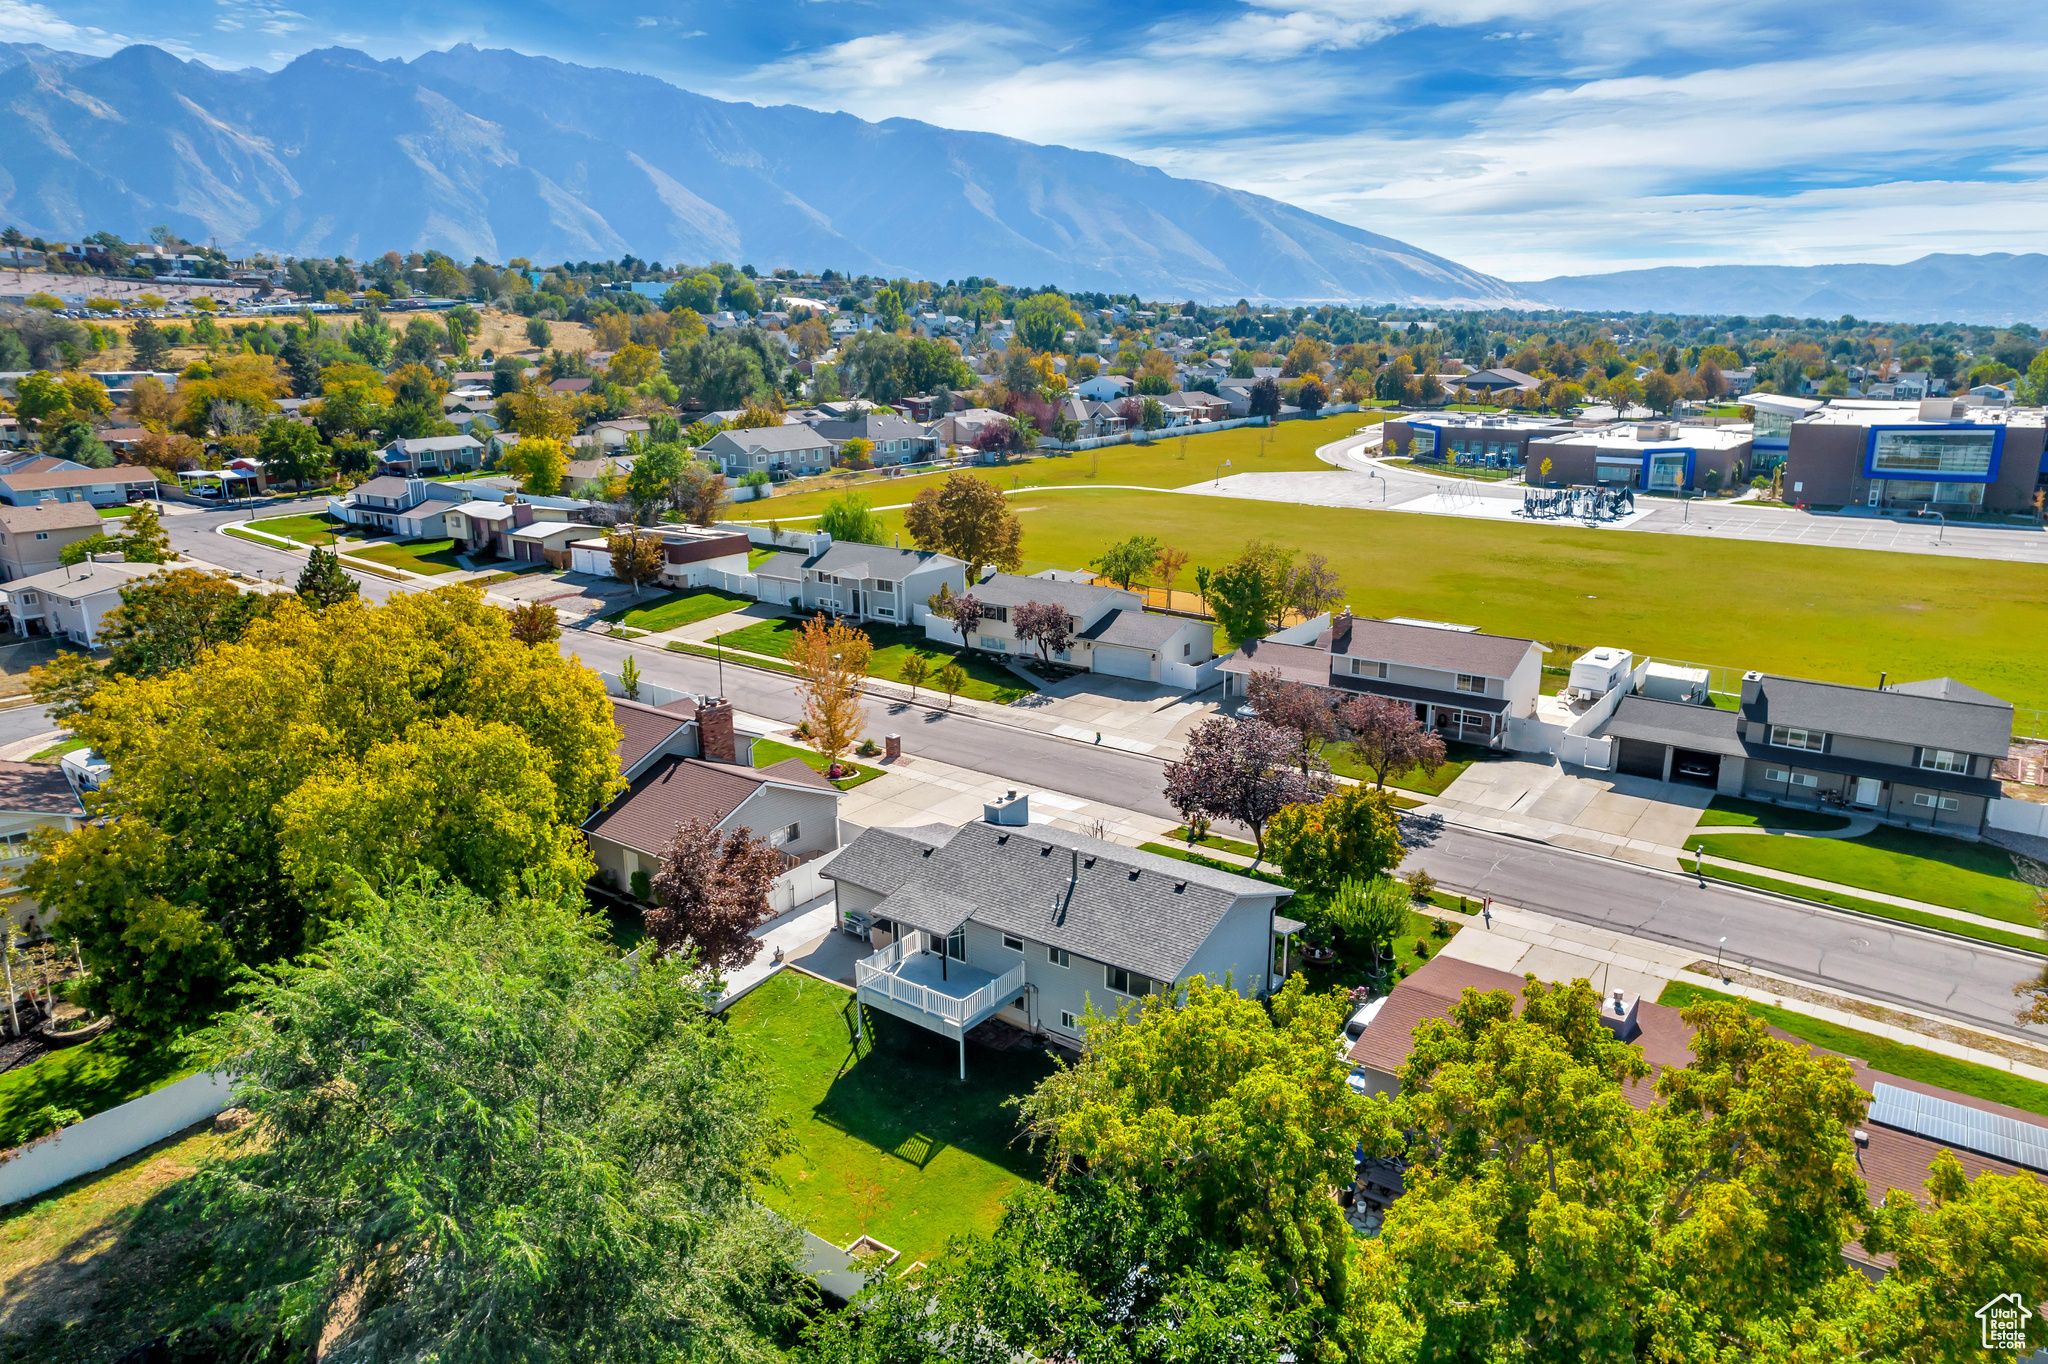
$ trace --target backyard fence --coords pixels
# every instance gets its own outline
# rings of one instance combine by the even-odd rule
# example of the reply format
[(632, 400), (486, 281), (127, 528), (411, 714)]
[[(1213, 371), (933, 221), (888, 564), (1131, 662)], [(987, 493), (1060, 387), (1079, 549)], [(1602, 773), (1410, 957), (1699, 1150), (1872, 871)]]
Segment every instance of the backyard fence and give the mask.
[(225, 1109), (232, 1100), (232, 1079), (223, 1072), (199, 1072), (146, 1095), (73, 1124), (57, 1134), (19, 1149), (0, 1165), (0, 1206), (30, 1197), (85, 1174), (98, 1170)]

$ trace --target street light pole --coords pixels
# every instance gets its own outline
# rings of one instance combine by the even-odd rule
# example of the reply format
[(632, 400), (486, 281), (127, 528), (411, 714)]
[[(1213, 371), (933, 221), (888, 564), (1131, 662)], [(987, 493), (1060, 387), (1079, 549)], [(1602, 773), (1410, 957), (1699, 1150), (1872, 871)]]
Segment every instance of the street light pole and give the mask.
[(1723, 955), (1725, 950), (1726, 936), (1721, 936), (1718, 941), (1717, 950), (1716, 973), (1725, 985), (1729, 983), (1723, 967)]

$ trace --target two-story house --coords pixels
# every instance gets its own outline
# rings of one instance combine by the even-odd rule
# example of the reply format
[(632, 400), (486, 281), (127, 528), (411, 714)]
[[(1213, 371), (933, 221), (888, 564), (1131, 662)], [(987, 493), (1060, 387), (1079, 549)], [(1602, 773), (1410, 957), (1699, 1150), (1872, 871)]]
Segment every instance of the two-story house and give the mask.
[(779, 426), (721, 430), (700, 448), (699, 456), (716, 463), (729, 478), (740, 478), (755, 472), (793, 476), (821, 473), (832, 466), (833, 443), (807, 425), (787, 424)]
[(1195, 975), (1251, 998), (1277, 987), (1282, 940), (1303, 927), (1276, 912), (1292, 893), (1272, 884), (1159, 856), (1110, 842), (1029, 823), (1028, 796), (1015, 793), (984, 808), (984, 819), (958, 827), (867, 828), (826, 867), (844, 929), (867, 937), (877, 951), (855, 965), (859, 1002), (958, 1041), (964, 1079), (966, 1035), (992, 1017), (1072, 1049), (1082, 1046), (1088, 1010), (1111, 1016), (1126, 1002), (1173, 991)]
[(327, 510), (338, 519), (374, 533), (389, 533), (404, 539), (445, 538), (445, 514), (458, 504), (463, 494), (429, 483), (417, 476), (384, 475), (367, 480), (340, 499), (329, 499)]
[(979, 626), (963, 641), (956, 625), (948, 617), (928, 616), (924, 624), (929, 638), (948, 643), (960, 643), (989, 652), (1031, 657), (1040, 653), (1037, 643), (1017, 637), (1013, 615), (1026, 604), (1057, 605), (1067, 612), (1072, 640), (1068, 648), (1050, 653), (1050, 661), (1097, 673), (1186, 688), (1196, 687), (1204, 680), (1203, 666), (1214, 658), (1213, 629), (1208, 621), (1145, 612), (1141, 596), (1133, 591), (1081, 581), (1055, 570), (1028, 577), (997, 573), (971, 588), (982, 608)]
[(170, 566), (151, 563), (129, 563), (112, 554), (73, 565), (60, 567), (0, 584), (0, 610), (4, 610), (17, 636), (40, 635), (66, 639), (88, 648), (97, 648), (106, 615), (122, 606), (121, 589), (133, 581), (168, 571)]
[(1533, 640), (1487, 634), (1470, 627), (1418, 620), (1353, 617), (1348, 607), (1334, 616), (1324, 615), (1259, 640), (1251, 640), (1219, 665), (1227, 677), (1226, 695), (1244, 696), (1253, 673), (1277, 672), (1286, 680), (1328, 689), (1333, 703), (1345, 693), (1366, 693), (1412, 703), (1418, 721), (1448, 737), (1481, 744), (1509, 743), (1509, 721), (1533, 716), (1541, 683), (1543, 647)]
[(848, 619), (906, 625), (927, 621), (927, 602), (943, 585), (956, 595), (964, 590), (966, 565), (960, 560), (935, 552), (835, 541), (822, 531), (813, 537), (813, 550), (808, 556), (791, 550), (771, 557), (754, 568), (757, 596), (764, 601), (837, 615)]
[(0, 581), (9, 581), (57, 569), (61, 564), (60, 555), (64, 546), (100, 533), (107, 524), (94, 507), (86, 502), (46, 502), (24, 507), (0, 506)]
[(421, 474), (480, 468), (486, 447), (471, 435), (395, 439), (379, 453), (379, 459), (386, 469), (403, 474)]

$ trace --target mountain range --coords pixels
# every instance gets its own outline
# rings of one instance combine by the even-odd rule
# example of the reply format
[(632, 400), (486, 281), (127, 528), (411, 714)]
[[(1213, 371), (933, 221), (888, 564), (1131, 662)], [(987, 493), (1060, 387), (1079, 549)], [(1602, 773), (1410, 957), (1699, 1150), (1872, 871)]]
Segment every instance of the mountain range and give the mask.
[(196, 241), (312, 256), (437, 248), (458, 258), (714, 260), (938, 279), (983, 275), (1010, 283), (1137, 293), (1145, 297), (1504, 306), (1517, 300), (1504, 282), (1402, 242), (1226, 186), (1174, 177), (1123, 158), (897, 119), (877, 123), (796, 106), (765, 107), (706, 98), (655, 78), (467, 45), (386, 62), (346, 48), (308, 52), (277, 71), (220, 71), (141, 44), (100, 59), (23, 44), (0, 51), (0, 220), (43, 236), (72, 238), (104, 228), (136, 236), (159, 222)]
[(1658, 268), (1585, 276), (1567, 276), (1514, 284), (1514, 291), (1536, 304), (1576, 310), (1654, 311), (1664, 313), (1836, 318), (1847, 313), (1867, 320), (1919, 322), (1956, 321), (1995, 325), (2048, 320), (2048, 255), (1991, 253), (1980, 255), (1931, 254), (1903, 265), (1843, 264), (1792, 267), (1739, 265)]

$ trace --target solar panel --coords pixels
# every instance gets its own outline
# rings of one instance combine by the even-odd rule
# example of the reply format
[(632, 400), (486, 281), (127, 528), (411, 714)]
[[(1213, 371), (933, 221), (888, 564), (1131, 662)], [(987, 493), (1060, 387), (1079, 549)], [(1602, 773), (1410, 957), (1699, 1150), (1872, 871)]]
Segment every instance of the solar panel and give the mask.
[(1985, 1112), (1947, 1100), (1907, 1090), (1881, 1082), (1874, 1085), (1873, 1100), (1867, 1116), (1870, 1121), (1917, 1134), (1927, 1139), (2048, 1174), (2048, 1128)]

